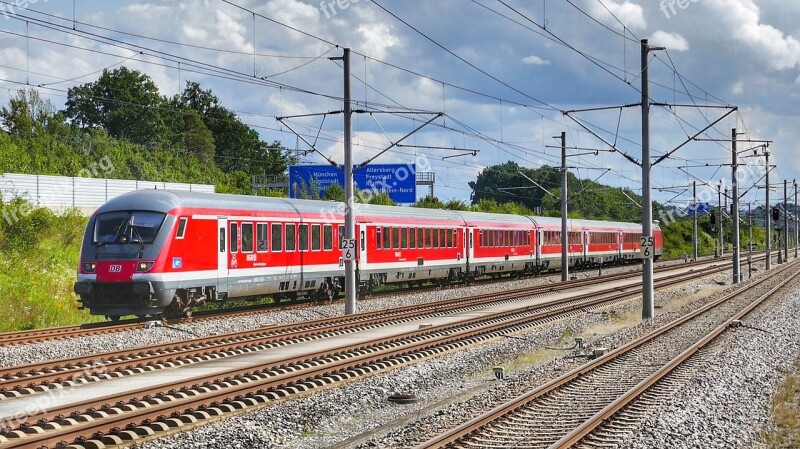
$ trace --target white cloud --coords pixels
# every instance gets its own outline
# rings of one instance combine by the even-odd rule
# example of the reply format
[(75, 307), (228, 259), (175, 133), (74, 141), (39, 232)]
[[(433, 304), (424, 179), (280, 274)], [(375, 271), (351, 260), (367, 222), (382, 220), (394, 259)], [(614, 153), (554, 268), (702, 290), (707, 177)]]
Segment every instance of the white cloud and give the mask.
[(637, 30), (643, 30), (647, 28), (647, 21), (645, 20), (643, 8), (639, 5), (628, 0), (622, 2), (618, 2), (613, 0), (605, 0), (602, 4), (595, 0), (590, 0), (588, 4), (590, 14), (594, 17), (609, 25), (622, 29), (622, 27), (617, 20), (618, 18), (628, 29)]
[(532, 55), (523, 58), (522, 61), (524, 64), (533, 65), (545, 65), (550, 63), (551, 62), (538, 56)]
[(761, 23), (761, 10), (750, 0), (708, 0), (709, 6), (718, 11), (724, 23), (718, 26), (729, 31), (725, 34), (755, 50), (754, 54), (760, 57), (773, 68), (779, 70), (793, 68), (800, 66), (800, 41), (794, 37), (785, 33), (772, 25)]
[(652, 34), (650, 45), (661, 46), (665, 47), (669, 50), (678, 52), (689, 51), (689, 46), (688, 41), (682, 36), (680, 34), (667, 32), (659, 30)]
[(391, 32), (391, 28), (385, 24), (379, 23), (361, 24), (356, 30), (363, 38), (360, 44), (361, 49), (370, 55), (379, 59), (385, 58), (389, 49), (397, 46), (401, 43), (400, 39)]

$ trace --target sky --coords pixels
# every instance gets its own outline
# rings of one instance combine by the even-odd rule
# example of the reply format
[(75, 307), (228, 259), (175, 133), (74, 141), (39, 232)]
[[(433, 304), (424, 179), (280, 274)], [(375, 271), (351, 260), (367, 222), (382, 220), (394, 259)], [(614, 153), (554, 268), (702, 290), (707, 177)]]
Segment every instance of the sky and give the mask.
[[(342, 110), (343, 72), (341, 57), (344, 47), (351, 48), (351, 89), (356, 113), (353, 118), (354, 163), (366, 161), (437, 115), (443, 114), (376, 159), (375, 163), (416, 163), (417, 169), (436, 173), (435, 195), (468, 201), (472, 192), (468, 184), (486, 167), (511, 160), (528, 169), (561, 164), (557, 136), (566, 131), (570, 171), (580, 178), (641, 192), (642, 131), (641, 126), (641, 39), (649, 39), (648, 69), (651, 106), (651, 147), (654, 161), (667, 154), (651, 171), (655, 201), (685, 206), (692, 199), (690, 183), (698, 183), (698, 200), (716, 202), (716, 185), (731, 186), (731, 133), (736, 127), (741, 201), (763, 205), (764, 164), (762, 141), (768, 141), (774, 198), (783, 195), (782, 180), (800, 178), (800, 106), (800, 2), (781, 0), (323, 0), (183, 0), (95, 1), (79, 0), (0, 1), (0, 102), (4, 105), (18, 88), (33, 87), (58, 108), (63, 108), (68, 88), (96, 80), (102, 70), (126, 66), (150, 75), (164, 96), (176, 95), (190, 79), (209, 89), (267, 142), (277, 141), (293, 151), (310, 148), (275, 117), (300, 116), (286, 122), (330, 159), (343, 163), (343, 115), (317, 115)], [(303, 152), (302, 163), (326, 163), (319, 154)], [(520, 177), (520, 188), (532, 185)], [(428, 189), (419, 187), (418, 198)]]

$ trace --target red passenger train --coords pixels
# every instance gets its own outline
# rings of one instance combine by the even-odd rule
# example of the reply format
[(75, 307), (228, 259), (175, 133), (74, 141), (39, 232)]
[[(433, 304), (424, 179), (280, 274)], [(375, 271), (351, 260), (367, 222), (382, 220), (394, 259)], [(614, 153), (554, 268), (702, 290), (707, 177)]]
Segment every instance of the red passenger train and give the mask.
[[(112, 199), (93, 214), (85, 232), (74, 290), (91, 313), (117, 319), (124, 315), (152, 316), (190, 314), (192, 308), (206, 301), (267, 296), (290, 299), (301, 295), (334, 299), (344, 287), (344, 272), (339, 243), (344, 231), (343, 203), (159, 190), (135, 191)], [(482, 275), (497, 276), (509, 273), (532, 274), (561, 267), (561, 218), (525, 216), (358, 204), (356, 209), (357, 257), (357, 280), (362, 291), (369, 291), (385, 283), (462, 282)], [(595, 266), (640, 260), (640, 224), (570, 219), (569, 224), (569, 265), (574, 266)], [(662, 248), (661, 229), (654, 224), (655, 256), (660, 256)]]

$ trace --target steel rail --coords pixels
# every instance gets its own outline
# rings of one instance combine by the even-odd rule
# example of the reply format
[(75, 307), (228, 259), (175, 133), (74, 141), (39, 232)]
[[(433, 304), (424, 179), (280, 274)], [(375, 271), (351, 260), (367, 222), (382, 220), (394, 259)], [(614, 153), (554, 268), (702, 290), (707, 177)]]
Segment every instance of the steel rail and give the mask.
[[(485, 426), (517, 411), (526, 407), (529, 403), (554, 391), (615, 359), (621, 355), (637, 348), (701, 314), (742, 293), (742, 291), (734, 291), (713, 302), (706, 305), (689, 314), (655, 330), (639, 339), (630, 342), (582, 366), (544, 384), (481, 415), (433, 438), (417, 446), (416, 449), (428, 449), (449, 447), (457, 442), (477, 433)], [(753, 282), (748, 288), (760, 285), (782, 274), (795, 265), (791, 264), (762, 277)]]
[[(469, 338), (481, 338), (472, 335), (477, 333), (483, 335), (500, 332), (532, 321), (550, 318), (588, 307), (587, 303), (569, 305), (565, 304), (563, 309), (536, 313), (536, 307), (528, 307), (521, 310), (500, 313), (506, 316), (519, 315), (526, 312), (535, 312), (530, 315), (518, 317), (509, 322), (496, 323), (490, 329), (466, 329), (454, 332), (456, 327), (466, 328), (480, 326), (480, 322), (498, 321), (502, 317), (492, 316), (471, 319), (464, 322), (439, 328), (437, 332), (443, 332), (447, 334), (427, 341), (420, 341), (396, 350), (386, 350), (376, 353), (369, 345), (387, 343), (387, 339), (378, 339), (358, 345), (359, 350), (368, 351), (365, 356), (356, 356), (357, 360), (350, 359), (331, 362), (322, 366), (314, 366), (312, 372), (308, 373), (307, 369), (291, 382), (296, 382), (302, 378), (308, 381), (322, 374), (331, 375), (335, 370), (349, 369), (378, 361), (385, 360), (454, 343)], [(88, 413), (95, 413), (96, 408), (110, 410), (108, 403), (120, 398), (162, 396), (165, 389), (175, 386), (174, 391), (186, 391), (186, 385), (205, 385), (207, 391), (210, 387), (212, 378), (227, 385), (238, 382), (234, 376), (253, 377), (252, 368), (234, 370), (212, 376), (201, 376), (176, 382), (172, 385), (164, 385), (127, 392), (117, 395), (70, 405), (58, 410), (51, 410), (43, 416), (36, 415), (42, 422), (62, 416), (77, 407), (87, 407)], [(79, 428), (70, 426), (68, 434), (52, 437), (50, 432), (18, 439), (11, 439), (10, 443), (3, 443), (0, 447), (5, 448), (7, 444), (11, 444), (15, 447), (20, 444), (53, 444), (48, 438), (72, 438), (73, 432), (81, 432), (86, 435), (84, 425)], [(228, 398), (241, 396), (245, 387), (250, 384), (223, 387), (210, 398), (205, 394), (189, 407), (181, 401), (179, 408), (186, 406), (190, 408), (216, 401), (218, 396)], [(334, 348), (317, 355), (314, 360), (304, 355), (296, 359), (281, 361), (278, 366), (298, 362), (303, 363), (306, 367), (311, 366), (320, 358), (340, 356), (345, 348)], [(589, 302), (597, 304), (614, 301), (637, 294), (637, 289), (625, 292), (618, 292), (610, 297), (599, 299), (596, 293), (587, 293), (581, 296), (594, 298)], [(106, 413), (98, 417), (98, 428), (89, 434), (110, 432), (121, 423), (115, 419), (110, 423), (105, 419)], [(281, 378), (275, 381), (259, 381), (255, 387), (261, 390), (285, 386), (287, 379)], [(412, 331), (400, 336), (392, 337), (389, 341), (398, 342), (400, 338), (410, 339), (423, 337), (433, 332), (427, 329), (423, 331)], [(141, 413), (164, 411), (158, 406), (168, 404), (159, 398), (156, 405), (150, 405)], [(687, 279), (675, 277), (660, 282), (660, 286), (677, 284)], [(126, 427), (140, 415), (126, 413), (118, 420), (127, 421)], [(686, 274), (685, 278), (701, 276), (705, 274), (696, 272)], [(171, 409), (170, 413), (179, 413), (179, 409)], [(578, 301), (572, 298), (573, 303)]]
[(573, 446), (598, 428), (620, 411), (648, 390), (658, 382), (665, 378), (686, 361), (711, 342), (718, 338), (730, 327), (732, 322), (741, 319), (795, 279), (800, 275), (800, 271), (796, 271), (767, 292), (746, 306), (696, 343), (688, 348), (657, 371), (649, 376), (623, 395), (552, 445), (550, 449), (565, 449)]

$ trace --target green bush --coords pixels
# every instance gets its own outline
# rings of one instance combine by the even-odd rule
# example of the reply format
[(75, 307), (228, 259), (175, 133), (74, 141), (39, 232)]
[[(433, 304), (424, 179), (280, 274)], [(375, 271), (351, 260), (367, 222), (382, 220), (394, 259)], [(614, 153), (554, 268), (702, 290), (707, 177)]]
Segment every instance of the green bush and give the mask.
[[(19, 199), (0, 205), (4, 214), (0, 228), (0, 247), (4, 256), (0, 259), (0, 296), (4, 298), (5, 313), (0, 316), (0, 332), (91, 322), (99, 319), (77, 309), (77, 298), (72, 291), (72, 285), (75, 281), (81, 239), (88, 219), (72, 211), (57, 215), (47, 209), (35, 207)], [(14, 211), (17, 215), (16, 221), (10, 213)]]

